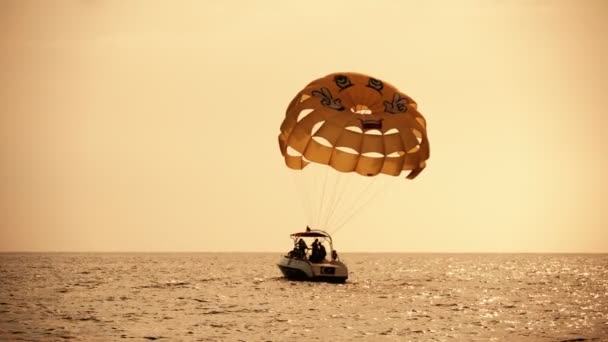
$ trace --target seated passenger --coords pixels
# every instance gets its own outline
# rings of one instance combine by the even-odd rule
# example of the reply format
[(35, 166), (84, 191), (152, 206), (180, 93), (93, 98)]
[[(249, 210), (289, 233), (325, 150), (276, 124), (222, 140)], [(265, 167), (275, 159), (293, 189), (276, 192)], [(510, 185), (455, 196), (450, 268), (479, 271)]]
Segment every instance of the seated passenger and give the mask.
[(310, 258), (309, 260), (314, 263), (318, 262), (319, 258), (319, 247), (320, 243), (319, 242), (316, 238), (312, 244), (312, 249), (311, 253)]
[(303, 258), (306, 256), (306, 249), (308, 249), (308, 247), (305, 241), (301, 238), (300, 238), (297, 243), (298, 253), (299, 254), (298, 257)]
[(325, 247), (324, 248), (323, 244), (319, 244), (319, 248), (318, 257), (319, 262), (323, 261), (325, 258), (327, 253)]

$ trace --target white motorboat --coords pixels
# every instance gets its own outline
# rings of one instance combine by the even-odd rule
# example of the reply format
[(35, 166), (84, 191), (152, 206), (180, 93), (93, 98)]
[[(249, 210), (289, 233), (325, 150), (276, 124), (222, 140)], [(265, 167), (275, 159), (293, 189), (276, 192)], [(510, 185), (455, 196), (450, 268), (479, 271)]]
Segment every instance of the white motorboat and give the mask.
[[(308, 231), (291, 234), (290, 236), (294, 241), (294, 249), (282, 257), (277, 265), (285, 277), (292, 280), (299, 280), (320, 281), (340, 283), (344, 283), (348, 277), (348, 270), (346, 265), (340, 261), (337, 252), (333, 248), (333, 244), (331, 236), (326, 232), (322, 230), (314, 230), (306, 229)], [(313, 247), (308, 248), (309, 245)]]

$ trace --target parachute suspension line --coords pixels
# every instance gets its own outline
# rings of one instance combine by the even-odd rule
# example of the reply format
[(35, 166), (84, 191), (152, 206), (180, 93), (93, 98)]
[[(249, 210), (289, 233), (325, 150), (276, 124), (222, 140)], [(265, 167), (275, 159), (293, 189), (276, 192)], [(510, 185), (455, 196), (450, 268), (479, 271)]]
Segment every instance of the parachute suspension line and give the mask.
[[(386, 178), (385, 181), (381, 186), (376, 187), (375, 191), (371, 191), (371, 195), (367, 196), (363, 196), (364, 201), (352, 210), (351, 210), (350, 214), (345, 217), (336, 227), (332, 234), (336, 232), (343, 227), (358, 213), (373, 200), (380, 194), (384, 192), (388, 188), (391, 183)], [(376, 182), (379, 177), (375, 177), (371, 182), (367, 184), (366, 188), (360, 193), (370, 193), (366, 190), (373, 187), (371, 186)]]
[[(315, 207), (316, 203), (315, 199), (319, 197), (317, 192), (318, 188), (317, 182), (318, 184), (317, 178), (314, 173), (314, 169), (310, 170), (305, 170), (305, 172), (310, 171), (304, 174), (304, 193), (307, 198), (308, 203), (309, 207), (309, 216), (308, 220), (307, 225), (314, 227), (316, 218), (316, 214)], [(312, 165), (307, 166), (311, 167)]]
[(333, 188), (331, 201), (330, 199), (328, 206), (328, 211), (325, 218), (323, 227), (327, 230), (329, 229), (330, 220), (333, 216), (338, 206), (338, 202), (342, 197), (345, 188), (348, 184), (341, 185), (343, 179), (345, 178), (349, 179), (350, 178), (340, 176), (336, 170), (332, 170), (332, 174), (334, 179), (333, 184), (334, 182)]
[(321, 195), (318, 207), (318, 211), (317, 220), (318, 221), (314, 222), (315, 226), (314, 228), (319, 229), (323, 229), (325, 228), (319, 226), (323, 220), (323, 209), (326, 207), (324, 201), (325, 203), (325, 196), (327, 189), (327, 180), (329, 172), (330, 167), (326, 167), (324, 168), (325, 170), (323, 180), (323, 184), (321, 188)]
[(312, 196), (307, 192), (310, 187), (305, 185), (305, 179), (300, 176), (297, 172), (293, 171), (293, 180), (299, 194), (301, 194), (300, 199), (300, 203), (304, 210), (305, 214), (305, 218), (308, 225), (310, 225), (312, 216), (311, 200)]
[[(323, 225), (323, 229), (328, 230), (331, 228), (332, 221), (332, 217), (334, 217), (336, 210), (338, 210), (343, 199), (343, 194), (348, 185), (348, 177), (345, 177), (346, 174), (333, 169), (331, 171), (332, 177), (332, 181), (333, 185), (329, 186), (333, 191), (331, 199), (327, 202), (327, 211), (325, 214)], [(346, 184), (343, 183), (346, 178)]]
[[(352, 204), (348, 199), (353, 197), (347, 195), (350, 190), (358, 188), (352, 186), (355, 178), (352, 174), (346, 173), (342, 173), (335, 171), (336, 179), (334, 200), (331, 205), (331, 210), (328, 215), (325, 226), (328, 231), (329, 231), (335, 226), (336, 222), (335, 218), (340, 216), (340, 214), (349, 209)], [(338, 216), (334, 215), (338, 214)]]
[[(303, 172), (303, 195), (307, 197), (309, 205), (310, 215), (306, 224), (314, 228), (316, 217), (316, 202), (315, 200), (318, 196), (317, 192), (316, 179), (314, 175), (314, 169), (304, 169), (300, 172)], [(314, 165), (309, 165), (308, 168)]]
[(357, 213), (362, 206), (359, 202), (363, 201), (365, 203), (365, 199), (369, 197), (369, 192), (376, 180), (375, 176), (374, 178), (369, 181), (364, 187), (360, 188), (361, 190), (354, 195), (349, 196), (354, 199), (347, 209), (336, 222), (335, 228), (332, 232), (332, 234), (339, 230), (343, 226)]

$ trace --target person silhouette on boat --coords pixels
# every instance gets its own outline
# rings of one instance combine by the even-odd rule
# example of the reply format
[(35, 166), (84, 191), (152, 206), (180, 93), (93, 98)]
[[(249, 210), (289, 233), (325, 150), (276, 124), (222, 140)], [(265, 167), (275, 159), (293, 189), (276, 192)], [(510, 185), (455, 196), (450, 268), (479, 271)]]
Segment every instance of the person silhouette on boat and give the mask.
[(312, 262), (317, 262), (319, 254), (319, 247), (320, 243), (318, 239), (315, 239), (313, 243), (312, 244), (312, 248), (311, 255), (309, 260)]
[(294, 246), (292, 250), (288, 253), (288, 256), (292, 258), (299, 258), (300, 256), (300, 251), (298, 246), (296, 242), (294, 242)]
[(339, 260), (338, 259), (338, 254), (336, 250), (332, 250), (331, 256), (332, 260), (333, 261)]
[(306, 255), (306, 249), (308, 249), (308, 247), (305, 241), (301, 238), (300, 238), (297, 243), (298, 255), (300, 258), (304, 258)]
[(323, 244), (321, 243), (319, 243), (318, 248), (318, 262), (322, 262), (325, 258), (327, 254), (326, 250)]

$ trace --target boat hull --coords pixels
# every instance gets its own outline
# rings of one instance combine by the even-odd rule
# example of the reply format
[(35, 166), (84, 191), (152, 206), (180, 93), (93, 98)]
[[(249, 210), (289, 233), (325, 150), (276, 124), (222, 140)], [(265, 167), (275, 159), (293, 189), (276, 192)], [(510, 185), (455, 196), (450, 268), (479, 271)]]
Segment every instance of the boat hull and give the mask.
[(295, 258), (287, 256), (283, 256), (277, 265), (285, 277), (286, 278), (292, 280), (319, 281), (337, 283), (344, 283), (348, 277), (348, 270), (345, 264), (339, 261), (327, 261), (319, 263), (312, 263), (307, 260), (299, 258)]

